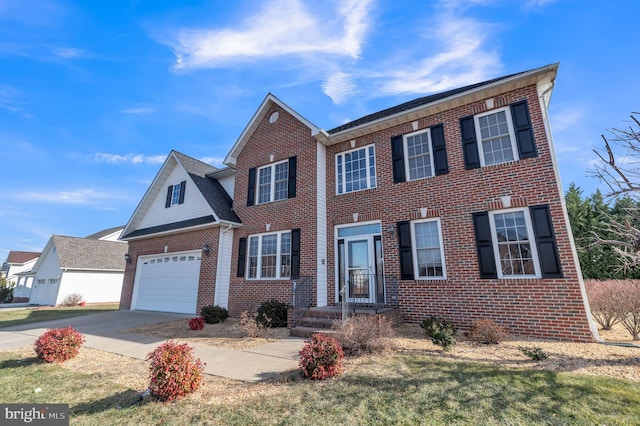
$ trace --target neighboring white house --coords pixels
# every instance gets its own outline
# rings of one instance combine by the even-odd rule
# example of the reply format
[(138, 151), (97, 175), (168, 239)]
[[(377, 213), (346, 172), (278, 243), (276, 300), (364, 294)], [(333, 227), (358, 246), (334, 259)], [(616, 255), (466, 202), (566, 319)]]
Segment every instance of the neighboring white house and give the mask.
[(33, 277), (29, 277), (28, 273), (35, 264), (41, 253), (37, 252), (11, 251), (10, 250), (6, 263), (8, 267), (7, 271), (7, 283), (15, 285), (13, 295), (15, 302), (25, 302), (29, 300), (32, 285)]
[(50, 238), (37, 262), (31, 270), (33, 282), (29, 303), (40, 305), (56, 305), (62, 303), (69, 294), (79, 294), (86, 303), (116, 302), (120, 300), (125, 264), (125, 255), (128, 249), (128, 244), (117, 240), (122, 231), (123, 226), (102, 231), (84, 238), (54, 235)]

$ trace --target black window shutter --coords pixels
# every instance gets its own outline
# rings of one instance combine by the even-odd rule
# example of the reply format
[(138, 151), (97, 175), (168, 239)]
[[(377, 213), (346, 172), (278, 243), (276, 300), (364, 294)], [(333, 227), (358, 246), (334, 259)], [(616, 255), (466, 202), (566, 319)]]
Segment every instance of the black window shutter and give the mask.
[(473, 214), (473, 220), (477, 251), (479, 264), (480, 276), (481, 279), (490, 279), (498, 277), (492, 242), (492, 236), (491, 232), (488, 212), (478, 212)]
[(186, 187), (186, 181), (182, 181), (180, 184), (179, 203), (179, 204), (183, 204), (184, 203)]
[(460, 119), (460, 124), (464, 157), (465, 165), (465, 169), (472, 169), (481, 167), (477, 140), (476, 139), (474, 116), (468, 116)]
[(398, 135), (391, 138), (392, 152), (393, 174), (393, 179), (394, 183), (405, 182), (406, 180), (404, 160), (403, 143), (403, 135)]
[(515, 134), (520, 158), (528, 158), (535, 157), (538, 155), (534, 139), (527, 101), (523, 100), (510, 105)]
[(296, 197), (296, 184), (297, 162), (297, 158), (298, 157), (294, 156), (289, 158), (288, 165), (288, 198), (292, 198)]
[(401, 280), (414, 280), (414, 275), (411, 240), (410, 221), (402, 221), (397, 223), (398, 236), (399, 242), (400, 268)]
[(449, 171), (446, 148), (443, 123), (438, 125), (431, 127), (431, 137), (435, 171), (435, 175), (440, 175), (447, 174)]
[(531, 206), (530, 210), (539, 257), (542, 276), (544, 278), (560, 278), (563, 276), (551, 219), (550, 210), (548, 205), (539, 205), (537, 206)]
[(247, 206), (251, 206), (255, 204), (255, 196), (256, 174), (256, 168), (253, 168), (249, 169), (248, 181), (247, 204)]
[(296, 229), (292, 229), (291, 232), (291, 278), (298, 278), (300, 273), (300, 228)]
[(173, 185), (169, 185), (168, 187), (166, 199), (165, 208), (169, 208), (171, 205), (173, 189)]
[(244, 277), (245, 273), (246, 258), (247, 252), (247, 238), (239, 238), (239, 246), (237, 266), (237, 277)]

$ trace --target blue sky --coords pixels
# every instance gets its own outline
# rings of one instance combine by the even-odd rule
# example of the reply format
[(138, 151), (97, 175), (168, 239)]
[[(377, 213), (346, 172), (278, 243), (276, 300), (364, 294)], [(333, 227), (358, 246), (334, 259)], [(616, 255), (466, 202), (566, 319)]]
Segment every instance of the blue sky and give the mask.
[(464, 0), (420, 1), (376, 0), (312, 1), (292, 0), (234, 1), (140, 0), (103, 2), (72, 0), (0, 0), (0, 147), (1, 151), (0, 220), (0, 262), (10, 250), (41, 251), (50, 234), (85, 236), (102, 229), (126, 223), (171, 148), (218, 166), (269, 91), (316, 125), (326, 130), (366, 114), (424, 95), (554, 63), (561, 62), (551, 105), (551, 120), (564, 188), (575, 181), (588, 195), (598, 187), (606, 189), (586, 172), (595, 159), (591, 151), (607, 128), (625, 126), (630, 112), (639, 110), (640, 67), (638, 54), (640, 2), (633, 0), (603, 1), (541, 0)]

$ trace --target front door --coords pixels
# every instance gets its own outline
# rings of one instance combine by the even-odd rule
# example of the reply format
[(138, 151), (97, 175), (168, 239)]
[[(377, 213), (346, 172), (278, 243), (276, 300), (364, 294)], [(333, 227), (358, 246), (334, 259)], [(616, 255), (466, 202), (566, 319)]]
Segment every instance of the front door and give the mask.
[(384, 287), (382, 271), (382, 250), (381, 239), (379, 235), (371, 235), (367, 236), (358, 236), (339, 240), (338, 244), (339, 256), (339, 276), (341, 297), (352, 303), (384, 303)]

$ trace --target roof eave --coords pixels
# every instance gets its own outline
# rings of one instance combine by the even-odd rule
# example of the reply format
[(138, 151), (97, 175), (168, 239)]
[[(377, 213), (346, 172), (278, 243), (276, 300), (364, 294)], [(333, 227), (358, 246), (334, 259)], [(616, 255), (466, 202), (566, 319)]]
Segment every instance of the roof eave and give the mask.
[(491, 97), (512, 89), (554, 80), (556, 75), (559, 63), (548, 65), (476, 88), (441, 99), (404, 111), (328, 135), (329, 140), (324, 144), (331, 145), (362, 136), (366, 134), (423, 117), (425, 113), (432, 114), (462, 105)]

